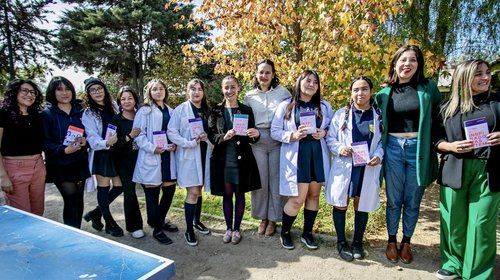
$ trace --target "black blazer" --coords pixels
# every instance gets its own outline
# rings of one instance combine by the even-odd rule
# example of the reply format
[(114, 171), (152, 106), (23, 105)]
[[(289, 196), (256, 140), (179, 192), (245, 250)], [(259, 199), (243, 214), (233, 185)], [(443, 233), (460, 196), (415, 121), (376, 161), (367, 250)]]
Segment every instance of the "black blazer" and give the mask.
[[(442, 153), (438, 179), (438, 183), (458, 190), (462, 185), (463, 163), (463, 155), (450, 152), (451, 153)], [(489, 188), (492, 192), (496, 192), (500, 191), (500, 172), (498, 172), (498, 168), (500, 165), (500, 145), (489, 147), (486, 168)], [(436, 145), (443, 140), (449, 142), (460, 141), (466, 139), (462, 126), (462, 119), (460, 113), (457, 113), (447, 120), (441, 131), (441, 140), (436, 141)], [(492, 131), (500, 131), (500, 95), (492, 93), (488, 100), (479, 106), (491, 111), (489, 113), (493, 114), (495, 122), (494, 127)], [(442, 124), (443, 115), (442, 113), (440, 123)]]
[[(211, 194), (216, 195), (224, 195), (224, 176), (226, 143), (223, 139), (226, 133), (224, 130), (225, 125), (224, 112), (224, 101), (213, 108), (208, 119), (208, 137), (210, 141), (214, 146), (210, 161)], [(261, 188), (260, 177), (257, 164), (251, 148), (250, 143), (256, 143), (260, 137), (254, 139), (247, 136), (242, 136), (236, 135), (235, 138), (237, 146), (237, 153), (239, 173), (239, 191), (247, 192)], [(255, 119), (251, 108), (238, 102), (240, 113), (249, 115), (248, 128), (255, 128)]]

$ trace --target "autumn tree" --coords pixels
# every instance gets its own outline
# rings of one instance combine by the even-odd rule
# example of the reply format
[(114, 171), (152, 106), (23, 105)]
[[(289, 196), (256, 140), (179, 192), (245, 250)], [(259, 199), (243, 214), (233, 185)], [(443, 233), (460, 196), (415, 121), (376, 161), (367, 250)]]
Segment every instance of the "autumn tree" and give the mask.
[(124, 1), (112, 0), (103, 1), (99, 0), (86, 1), (82, 0), (64, 0), (64, 2), (81, 4), (76, 8), (65, 12), (62, 18), (58, 21), (59, 25), (58, 41), (57, 45), (58, 55), (61, 59), (61, 64), (65, 66), (79, 66), (89, 73), (96, 71), (113, 74), (121, 74), (123, 78), (132, 81), (132, 86), (136, 88), (142, 93), (144, 85), (144, 79), (155, 64), (154, 57), (159, 54), (161, 50), (168, 50), (172, 53), (182, 56), (181, 45), (200, 42), (205, 37), (205, 31), (197, 26), (189, 29), (181, 29), (174, 27), (188, 21), (193, 9), (192, 5), (175, 4), (165, 8), (165, 2), (160, 0), (128, 0)]
[(26, 78), (34, 78), (39, 76), (47, 67), (47, 63), (52, 57), (50, 40), (52, 36), (51, 32), (41, 27), (48, 22), (46, 18), (48, 11), (47, 6), (55, 1), (51, 0), (43, 0), (15, 1), (8, 0), (0, 2), (0, 21), (2, 24), (0, 27), (0, 83), (3, 89), (3, 84), (8, 80), (13, 79), (21, 74)]
[(207, 43), (214, 43), (214, 48), (208, 49), (200, 45), (185, 45), (184, 51), (192, 63), (204, 63), (217, 62), (216, 73), (235, 73), (247, 81), (251, 80), (254, 74), (254, 64), (265, 57), (275, 61), (282, 83), (291, 86), (299, 73), (306, 69), (314, 69), (321, 75), (325, 97), (329, 95), (335, 106), (345, 105), (346, 93), (350, 80), (355, 76), (361, 74), (373, 77), (376, 81), (380, 81), (392, 54), (402, 42), (388, 36), (380, 26), (400, 13), (406, 4), (399, 0), (360, 0), (356, 1), (340, 0), (332, 1), (278, 0), (235, 1), (213, 0), (202, 2), (197, 11), (204, 18), (213, 23), (218, 32), (214, 40)]

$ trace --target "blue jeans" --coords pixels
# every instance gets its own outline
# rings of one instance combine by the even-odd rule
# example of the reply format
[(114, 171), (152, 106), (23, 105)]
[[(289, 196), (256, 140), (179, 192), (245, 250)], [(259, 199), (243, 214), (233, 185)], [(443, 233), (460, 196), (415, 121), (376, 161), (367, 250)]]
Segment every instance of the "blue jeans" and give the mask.
[(408, 139), (395, 137), (388, 134), (384, 163), (387, 200), (386, 217), (388, 235), (396, 235), (398, 231), (401, 210), (403, 210), (403, 236), (412, 237), (419, 215), (419, 209), (425, 187), (418, 186), (417, 180), (416, 163), (417, 138)]

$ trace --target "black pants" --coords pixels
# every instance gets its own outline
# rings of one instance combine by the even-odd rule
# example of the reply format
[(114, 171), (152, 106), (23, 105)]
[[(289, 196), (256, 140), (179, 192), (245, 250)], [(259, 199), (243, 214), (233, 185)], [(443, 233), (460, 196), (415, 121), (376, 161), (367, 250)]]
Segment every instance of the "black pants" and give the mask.
[(136, 193), (136, 183), (133, 182), (132, 179), (134, 167), (128, 168), (124, 165), (118, 166), (117, 171), (121, 181), (124, 195), (124, 209), (126, 228), (127, 232), (133, 232), (143, 228), (143, 223), (139, 205)]

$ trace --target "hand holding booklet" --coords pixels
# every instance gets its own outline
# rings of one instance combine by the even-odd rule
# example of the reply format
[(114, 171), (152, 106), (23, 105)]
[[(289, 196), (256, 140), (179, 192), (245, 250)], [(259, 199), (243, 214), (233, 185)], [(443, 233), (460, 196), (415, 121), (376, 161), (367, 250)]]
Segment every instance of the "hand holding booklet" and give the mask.
[(76, 138), (82, 137), (84, 132), (84, 129), (70, 125), (68, 128), (65, 138), (63, 142), (63, 145), (67, 146), (73, 143), (74, 146), (78, 146), (80, 144), (77, 142), (75, 142)]
[(305, 112), (300, 112), (300, 125), (301, 125), (307, 128), (307, 134), (312, 134), (317, 132), (316, 123), (316, 113), (313, 111), (307, 111)]
[(351, 145), (352, 150), (353, 150), (352, 154), (353, 164), (355, 166), (362, 166), (367, 165), (367, 164), (370, 160), (369, 154), (368, 145), (366, 141), (361, 141), (359, 142), (353, 142)]
[(487, 121), (485, 117), (481, 117), (473, 120), (464, 121), (464, 128), (466, 139), (473, 141), (473, 148), (477, 148), (487, 146), (489, 146), (488, 142), (488, 138), (486, 136), (489, 132)]
[(204, 133), (204, 131), (202, 119), (201, 117), (197, 117), (199, 118), (188, 119), (189, 124), (190, 128), (191, 136), (192, 139), (195, 139), (203, 133)]
[(153, 142), (155, 146), (160, 148), (161, 149), (166, 149), (168, 148), (168, 144), (167, 135), (166, 131), (153, 131)]
[(234, 131), (235, 129), (236, 135), (245, 136), (247, 135), (248, 125), (248, 115), (246, 114), (234, 114), (233, 125), (233, 127)]
[(105, 140), (108, 140), (109, 137), (115, 135), (116, 133), (117, 128), (116, 126), (112, 124), (108, 124), (107, 127), (105, 136)]

